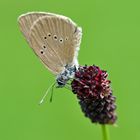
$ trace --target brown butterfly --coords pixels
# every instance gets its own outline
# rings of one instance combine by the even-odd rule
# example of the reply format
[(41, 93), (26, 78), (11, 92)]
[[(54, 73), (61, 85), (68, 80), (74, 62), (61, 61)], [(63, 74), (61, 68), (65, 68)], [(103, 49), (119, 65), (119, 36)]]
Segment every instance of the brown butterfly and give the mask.
[(18, 20), (20, 28), (29, 45), (47, 68), (55, 75), (56, 75), (56, 79), (57, 87), (64, 87), (68, 81), (69, 80), (74, 77), (75, 72), (78, 67), (78, 62), (77, 58), (82, 36), (82, 29), (75, 24), (70, 18), (60, 15), (51, 13), (43, 12), (31, 12), (24, 14), (19, 17)]

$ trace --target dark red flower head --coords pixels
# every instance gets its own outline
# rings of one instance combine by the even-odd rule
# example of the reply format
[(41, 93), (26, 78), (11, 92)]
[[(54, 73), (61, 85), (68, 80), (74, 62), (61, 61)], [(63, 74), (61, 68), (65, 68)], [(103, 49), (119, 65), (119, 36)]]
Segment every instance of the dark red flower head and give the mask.
[(83, 112), (84, 112), (85, 116), (91, 119), (92, 122), (94, 122), (102, 124), (114, 124), (117, 118), (116, 114), (115, 113), (116, 105), (114, 104), (115, 102), (115, 98), (112, 94), (112, 89), (111, 91), (110, 85), (111, 81), (106, 79), (108, 75), (106, 71), (100, 69), (99, 67), (95, 66), (80, 66), (78, 70), (75, 73), (75, 77), (71, 84), (72, 86), (72, 90), (77, 96)]

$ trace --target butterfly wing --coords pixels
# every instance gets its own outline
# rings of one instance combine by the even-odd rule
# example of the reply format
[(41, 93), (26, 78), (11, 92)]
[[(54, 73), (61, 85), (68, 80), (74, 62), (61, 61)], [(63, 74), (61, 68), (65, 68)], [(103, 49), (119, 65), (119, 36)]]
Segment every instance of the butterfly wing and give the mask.
[(36, 20), (40, 17), (45, 16), (52, 16), (54, 15), (50, 13), (40, 12), (28, 12), (30, 13), (23, 14), (18, 18), (18, 22), (20, 26), (20, 29), (24, 35), (28, 42), (29, 36), (29, 34), (31, 27)]
[(52, 73), (57, 74), (61, 73), (64, 69), (66, 65), (76, 65), (78, 64), (77, 60), (78, 50), (79, 50), (82, 33), (81, 28), (76, 25), (73, 21), (66, 17), (54, 14), (46, 13), (46, 15), (40, 16), (33, 21), (33, 26), (31, 23), (28, 27), (30, 30), (27, 35), (25, 35), (31, 47), (37, 55)]

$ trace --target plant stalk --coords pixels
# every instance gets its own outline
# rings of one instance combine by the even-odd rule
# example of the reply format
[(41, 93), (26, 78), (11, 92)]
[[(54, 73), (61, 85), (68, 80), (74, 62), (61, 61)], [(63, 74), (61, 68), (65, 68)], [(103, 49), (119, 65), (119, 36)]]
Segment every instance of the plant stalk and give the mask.
[(102, 140), (109, 140), (109, 132), (107, 126), (108, 125), (101, 125), (102, 129)]

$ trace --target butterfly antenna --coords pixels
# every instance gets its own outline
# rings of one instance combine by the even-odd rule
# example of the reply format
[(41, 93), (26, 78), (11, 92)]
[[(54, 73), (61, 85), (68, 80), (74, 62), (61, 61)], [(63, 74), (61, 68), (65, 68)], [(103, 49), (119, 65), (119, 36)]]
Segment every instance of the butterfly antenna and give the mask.
[(56, 83), (55, 82), (53, 86), (52, 84), (52, 89), (51, 93), (50, 102), (52, 102), (53, 98), (53, 90)]
[(72, 90), (71, 86), (67, 83), (65, 86), (65, 88), (71, 91), (72, 91)]
[(47, 90), (46, 92), (40, 101), (39, 104), (40, 105), (43, 103), (45, 98), (49, 92), (52, 87), (55, 87), (53, 86), (57, 83), (55, 81)]
[(65, 87), (65, 89), (69, 90), (70, 91), (72, 90), (68, 87)]

